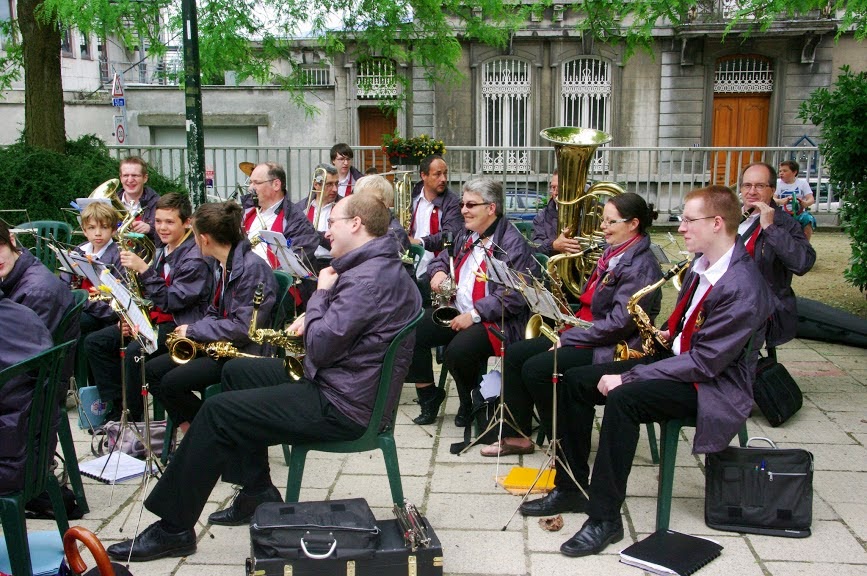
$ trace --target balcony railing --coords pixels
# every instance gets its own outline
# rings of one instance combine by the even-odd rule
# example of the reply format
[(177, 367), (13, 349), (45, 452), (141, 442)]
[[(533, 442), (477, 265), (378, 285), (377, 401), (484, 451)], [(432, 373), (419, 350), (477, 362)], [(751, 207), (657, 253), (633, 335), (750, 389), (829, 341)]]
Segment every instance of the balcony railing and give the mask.
[[(837, 196), (829, 186), (821, 155), (816, 147), (716, 148), (707, 147), (601, 147), (597, 153), (603, 155), (606, 172), (589, 172), (588, 179), (614, 181), (628, 191), (636, 192), (655, 205), (662, 221), (680, 213), (686, 193), (695, 188), (713, 184), (736, 186), (738, 174), (747, 163), (761, 161), (777, 166), (782, 160), (795, 160), (800, 164), (802, 177), (808, 178), (817, 200), (812, 212), (820, 214), (835, 214), (838, 210)], [(230, 198), (243, 187), (245, 177), (238, 167), (241, 162), (275, 161), (286, 167), (289, 193), (294, 200), (306, 197), (316, 163), (329, 161), (329, 147), (307, 147), (288, 148), (270, 147), (206, 147), (206, 167), (214, 172), (213, 185), (208, 190), (209, 197), (214, 200)], [(547, 196), (547, 183), (556, 164), (553, 147), (526, 147), (519, 150), (529, 158), (530, 170), (520, 173), (502, 171), (484, 173), (482, 169), (486, 153), (514, 154), (520, 151), (514, 148), (496, 149), (449, 146), (445, 158), (449, 166), (450, 188), (458, 192), (464, 182), (481, 174), (502, 181), (507, 190), (518, 191), (531, 195)], [(139, 154), (157, 170), (170, 177), (185, 179), (186, 166), (186, 148), (149, 146), (131, 147), (110, 146), (117, 158)], [(363, 171), (373, 165), (380, 173), (392, 169), (387, 158), (378, 147), (355, 147), (356, 166)]]

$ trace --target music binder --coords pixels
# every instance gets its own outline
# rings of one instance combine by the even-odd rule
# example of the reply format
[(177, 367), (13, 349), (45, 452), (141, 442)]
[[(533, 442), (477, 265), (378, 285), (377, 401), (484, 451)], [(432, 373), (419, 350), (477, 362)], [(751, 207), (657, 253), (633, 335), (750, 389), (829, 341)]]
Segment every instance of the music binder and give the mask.
[(689, 576), (720, 555), (723, 548), (719, 543), (709, 539), (685, 534), (670, 530), (659, 530), (644, 539), (628, 547), (620, 552), (620, 562), (657, 574), (666, 575)]
[(82, 475), (107, 484), (113, 484), (141, 476), (146, 472), (146, 461), (137, 459), (118, 450), (112, 452), (93, 460), (80, 463), (79, 468)]

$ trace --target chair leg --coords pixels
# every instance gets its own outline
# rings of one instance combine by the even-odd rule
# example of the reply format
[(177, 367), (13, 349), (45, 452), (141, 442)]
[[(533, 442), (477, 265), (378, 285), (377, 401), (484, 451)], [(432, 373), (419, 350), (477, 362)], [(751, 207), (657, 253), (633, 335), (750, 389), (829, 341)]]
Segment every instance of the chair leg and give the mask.
[(283, 444), (282, 447), (285, 465), (289, 466), (291, 461), (291, 446), (287, 444)]
[[(167, 415), (166, 418), (166, 429), (161, 457), (161, 461), (164, 466), (167, 464), (172, 445), (176, 434), (176, 427), (171, 417)], [(156, 417), (156, 408), (155, 410), (155, 419)]]
[(55, 516), (56, 523), (61, 537), (62, 538), (69, 529), (69, 524), (65, 506), (59, 484), (55, 476), (49, 473), (45, 486), (49, 496)]
[(74, 494), (77, 502), (83, 513), (88, 514), (89, 510), (79, 468), (73, 440), (67, 414), (64, 411), (61, 416), (57, 431), (59, 441), (65, 464), (66, 471)]
[(739, 439), (739, 443), (741, 447), (746, 447), (748, 443), (749, 439), (749, 435), (747, 430), (747, 426), (746, 421), (739, 431), (738, 435)]
[(380, 436), (378, 440), (380, 449), (382, 451), (385, 462), (386, 470), (394, 504), (402, 508), (404, 505), (404, 497), (397, 453), (396, 449), (396, 445), (392, 436)]
[(658, 464), (660, 460), (659, 457), (659, 452), (655, 430), (655, 423), (646, 423), (646, 429), (648, 437), (652, 461), (653, 464)]
[(678, 419), (660, 423), (660, 464), (658, 486), (656, 529), (661, 531), (669, 528), (671, 505), (678, 439), (681, 423)]
[(24, 502), (19, 498), (5, 498), (0, 504), (0, 516), (10, 561), (11, 570), (14, 575), (32, 576), (32, 566), (27, 535)]
[(300, 492), (306, 460), (307, 450), (297, 446), (293, 446), (291, 452), (285, 502), (292, 503), (299, 501)]
[(166, 419), (166, 416), (164, 408), (161, 404), (155, 397), (151, 396), (153, 399), (153, 410), (154, 420), (161, 420)]

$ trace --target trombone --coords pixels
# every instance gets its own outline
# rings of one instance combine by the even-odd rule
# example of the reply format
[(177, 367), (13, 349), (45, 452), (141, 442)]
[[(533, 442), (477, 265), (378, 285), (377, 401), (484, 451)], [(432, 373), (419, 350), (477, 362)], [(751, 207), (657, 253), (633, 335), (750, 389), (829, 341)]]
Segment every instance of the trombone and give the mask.
[(308, 201), (305, 210), (305, 214), (308, 212), (314, 201), (316, 196), (316, 187), (317, 179), (320, 184), (318, 204), (316, 209), (316, 213), (313, 224), (314, 229), (318, 231), (318, 226), (320, 218), (325, 190), (325, 184), (327, 177), (327, 172), (325, 168), (319, 165), (314, 171), (312, 177), (310, 190), (308, 196)]

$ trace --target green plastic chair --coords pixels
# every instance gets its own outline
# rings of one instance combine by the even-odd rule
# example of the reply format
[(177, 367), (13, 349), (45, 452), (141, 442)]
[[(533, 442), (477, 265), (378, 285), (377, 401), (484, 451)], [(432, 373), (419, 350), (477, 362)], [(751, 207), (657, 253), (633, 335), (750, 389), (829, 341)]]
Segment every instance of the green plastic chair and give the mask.
[(386, 352), (376, 398), (368, 427), (362, 436), (356, 440), (331, 442), (319, 442), (307, 444), (297, 444), (292, 446), (290, 459), (286, 493), (286, 502), (298, 502), (300, 493), (307, 452), (312, 451), (335, 453), (358, 453), (377, 449), (382, 450), (393, 501), (399, 507), (404, 507), (404, 500), (396, 446), (394, 439), (394, 428), (397, 409), (397, 404), (392, 413), (391, 425), (385, 429), (380, 430), (387, 401), (392, 385), (392, 372), (395, 356), (400, 345), (413, 331), (423, 316), (423, 310), (420, 310), (415, 319), (405, 326), (390, 344)]
[(58, 243), (65, 244), (70, 244), (71, 240), (71, 227), (66, 222), (56, 221), (33, 221), (20, 224), (16, 228), (27, 229), (36, 229), (34, 247), (31, 249), (34, 255), (38, 259), (54, 273), (57, 269), (57, 259), (55, 253), (48, 247), (47, 239), (52, 239)]
[[(59, 442), (63, 456), (65, 468), (72, 490), (83, 513), (88, 513), (89, 509), (78, 464), (78, 459), (68, 419), (65, 414), (60, 419), (57, 431)], [(65, 342), (67, 329), (74, 323), (78, 323), (82, 309), (88, 298), (88, 291), (79, 289), (73, 291), (73, 304), (66, 313), (52, 336), (55, 345)], [(72, 350), (75, 355), (73, 363), (77, 375), (80, 364), (84, 364), (85, 374), (87, 370), (86, 358), (83, 349), (83, 339), (79, 338)], [(57, 378), (62, 379), (62, 372)], [(65, 411), (65, 405), (60, 408)], [(77, 381), (77, 376), (73, 379)]]
[[(669, 526), (675, 467), (677, 452), (677, 445), (681, 428), (688, 427), (695, 427), (695, 418), (675, 419), (660, 423), (660, 466), (659, 471), (656, 522), (656, 530), (667, 530)], [(739, 442), (742, 447), (746, 446), (749, 438), (746, 424), (745, 422), (738, 434)]]
[(419, 264), (425, 253), (425, 249), (423, 245), (411, 244), (409, 250), (410, 254), (413, 258), (413, 274), (415, 278)]
[[(271, 329), (282, 329), (290, 316), (294, 316), (295, 309), (294, 300), (289, 290), (294, 280), (292, 275), (276, 269), (274, 274), (277, 285), (276, 293), (276, 303), (273, 309)], [(167, 440), (164, 444), (160, 459), (163, 464), (167, 464), (170, 451), (176, 431), (176, 426), (170, 416), (166, 415), (166, 436)], [(222, 391), (221, 383), (218, 382), (207, 387), (203, 394), (203, 399), (206, 400)], [(154, 404), (155, 419), (162, 419), (165, 412), (155, 399)], [(284, 450), (284, 455), (288, 463), (288, 458)], [(161, 417), (157, 418), (158, 410)]]
[(74, 347), (75, 341), (69, 341), (10, 367), (0, 372), (0, 391), (11, 378), (26, 373), (36, 373), (37, 377), (28, 420), (24, 485), (21, 491), (0, 495), (0, 519), (10, 558), (12, 573), (18, 576), (32, 576), (32, 570), (25, 515), (25, 503), (47, 490), (54, 510), (56, 523), (61, 536), (69, 529), (69, 525), (59, 483), (50, 469), (55, 455), (49, 448), (52, 440), (50, 432), (57, 413), (56, 393), (65, 354)]

